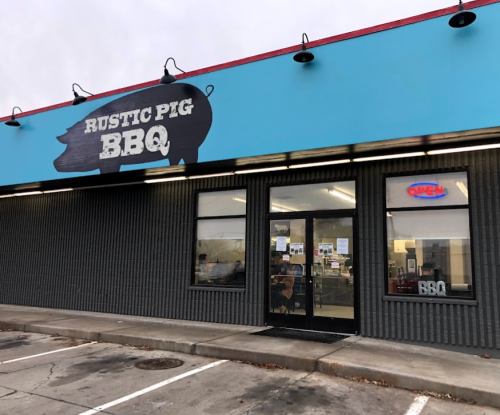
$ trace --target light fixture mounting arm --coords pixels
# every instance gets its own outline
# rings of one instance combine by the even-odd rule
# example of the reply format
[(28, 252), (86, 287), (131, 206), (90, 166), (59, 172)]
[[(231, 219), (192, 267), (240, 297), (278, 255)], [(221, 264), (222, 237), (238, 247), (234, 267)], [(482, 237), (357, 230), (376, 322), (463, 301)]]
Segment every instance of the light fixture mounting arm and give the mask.
[(168, 60), (172, 60), (174, 63), (174, 67), (178, 70), (183, 73), (187, 73), (186, 72), (179, 68), (178, 68), (174, 59), (175, 58), (169, 57), (166, 61), (164, 66), (165, 74), (166, 75), (168, 75), (167, 64), (170, 61)]
[(14, 119), (14, 112), (16, 108), (22, 113), (23, 112), (21, 108), (17, 106), (15, 106), (12, 111), (12, 117), (10, 118)]
[(308, 37), (306, 33), (303, 33), (302, 38), (302, 50), (306, 50), (305, 43), (305, 39), (307, 39), (308, 44), (309, 42), (309, 41)]
[(82, 91), (92, 96), (95, 95), (87, 91), (83, 90), (83, 89), (79, 84), (75, 83), (73, 83), (72, 88), (72, 90), (75, 96), (77, 96), (76, 92), (75, 91), (75, 85), (79, 87), (81, 91)]

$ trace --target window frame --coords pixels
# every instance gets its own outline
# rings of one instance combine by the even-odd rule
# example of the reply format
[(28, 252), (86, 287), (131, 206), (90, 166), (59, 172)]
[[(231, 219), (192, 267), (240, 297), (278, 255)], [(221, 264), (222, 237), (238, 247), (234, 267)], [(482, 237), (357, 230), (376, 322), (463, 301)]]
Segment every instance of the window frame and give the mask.
[[(193, 226), (193, 234), (194, 236), (192, 246), (190, 282), (188, 290), (212, 291), (244, 292), (247, 287), (247, 271), (248, 273), (247, 260), (248, 253), (247, 246), (247, 232), (248, 224), (247, 220), (248, 216), (248, 191), (247, 187), (241, 186), (231, 187), (222, 189), (218, 188), (200, 189), (195, 189), (195, 199), (193, 217), (194, 217)], [(195, 277), (197, 258), (196, 258), (198, 235), (198, 220), (223, 220), (225, 219), (245, 219), (245, 256), (244, 260), (245, 268), (245, 283), (243, 286), (227, 285), (216, 285), (210, 286), (195, 284)], [(225, 192), (236, 191), (239, 190), (243, 190), (246, 192), (245, 215), (231, 215), (209, 216), (198, 217), (199, 197), (200, 193)]]
[[(433, 302), (437, 302), (449, 300), (454, 301), (476, 301), (476, 285), (474, 261), (474, 243), (472, 218), (470, 198), (470, 190), (471, 184), (469, 167), (465, 168), (459, 168), (432, 170), (428, 170), (416, 172), (407, 172), (383, 175), (382, 192), (383, 214), (384, 256), (384, 286), (385, 292), (384, 297), (388, 299), (396, 299), (404, 301), (404, 299), (413, 299), (429, 300)], [(472, 297), (448, 296), (443, 297), (439, 296), (413, 294), (393, 293), (389, 293), (389, 273), (388, 260), (389, 256), (388, 249), (387, 212), (407, 212), (424, 211), (447, 210), (458, 210), (461, 209), (467, 209), (470, 240), (471, 276)], [(387, 207), (387, 179), (397, 177), (408, 177), (423, 176), (435, 174), (462, 173), (466, 173), (469, 196), (467, 204), (455, 205), (390, 208)]]

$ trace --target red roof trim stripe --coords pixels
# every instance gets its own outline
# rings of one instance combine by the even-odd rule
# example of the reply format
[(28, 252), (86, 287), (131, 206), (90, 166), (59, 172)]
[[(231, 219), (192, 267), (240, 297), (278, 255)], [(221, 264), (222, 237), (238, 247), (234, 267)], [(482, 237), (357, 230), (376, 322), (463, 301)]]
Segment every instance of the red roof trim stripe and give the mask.
[[(454, 5), (446, 8), (399, 20), (326, 38), (308, 42), (307, 47), (312, 48), (349, 39), (400, 27), (443, 16), (457, 12), (459, 5)], [(176, 75), (178, 79), (188, 78), (233, 67), (299, 51), (302, 44), (297, 45), (229, 62)], [(159, 80), (155, 80), (102, 93), (87, 97), (88, 101), (153, 86), (158, 85)], [(17, 118), (64, 107), (72, 105), (72, 101), (62, 103), (21, 113), (16, 115)], [(476, 0), (463, 4), (465, 9), (470, 9), (484, 6), (500, 2), (500, 0)], [(0, 122), (10, 119), (10, 115), (0, 118)]]

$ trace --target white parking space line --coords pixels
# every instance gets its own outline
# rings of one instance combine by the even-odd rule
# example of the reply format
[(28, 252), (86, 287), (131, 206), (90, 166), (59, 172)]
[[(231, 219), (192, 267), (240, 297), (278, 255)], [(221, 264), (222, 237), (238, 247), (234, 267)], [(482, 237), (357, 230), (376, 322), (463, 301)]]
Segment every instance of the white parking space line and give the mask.
[(78, 414), (81, 415), (92, 415), (99, 412), (127, 401), (140, 396), (157, 389), (172, 383), (176, 381), (198, 373), (208, 369), (212, 368), (228, 361), (229, 360), (220, 360), (199, 368), (174, 377), (161, 382), (151, 386), (108, 403), (94, 408), (88, 411)]
[(419, 415), (425, 406), (430, 397), (425, 396), (417, 395), (419, 396), (416, 396), (413, 402), (410, 406), (405, 415)]
[(98, 343), (95, 341), (92, 342), (83, 344), (76, 346), (65, 348), (47, 352), (29, 356), (9, 360), (2, 362), (0, 362), (0, 364), (5, 364), (19, 361), (33, 358), (41, 356), (47, 355), (64, 351), (78, 348)]

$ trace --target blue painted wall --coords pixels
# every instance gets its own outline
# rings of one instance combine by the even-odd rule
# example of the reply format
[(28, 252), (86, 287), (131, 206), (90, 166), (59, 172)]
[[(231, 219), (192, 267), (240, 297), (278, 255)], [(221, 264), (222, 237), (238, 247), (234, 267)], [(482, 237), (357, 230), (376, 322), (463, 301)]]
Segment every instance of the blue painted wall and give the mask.
[[(216, 86), (210, 98), (213, 112), (213, 125), (199, 152), (199, 162), (203, 162), (391, 139), (421, 135), (500, 126), (500, 54), (497, 49), (500, 38), (500, 3), (474, 9), (478, 19), (473, 25), (462, 29), (450, 29), (447, 16), (311, 49), (316, 59), (309, 65), (296, 64), (290, 54), (182, 80), (204, 91), (208, 83)], [(3, 147), (0, 156), (0, 186), (98, 174), (98, 170), (86, 173), (58, 173), (52, 163), (67, 148), (55, 138), (65, 133), (66, 129), (99, 107), (125, 94), (87, 102), (79, 106), (72, 106), (21, 118), (22, 129), (0, 125), (0, 137)], [(168, 161), (121, 167), (120, 171), (168, 166)]]

